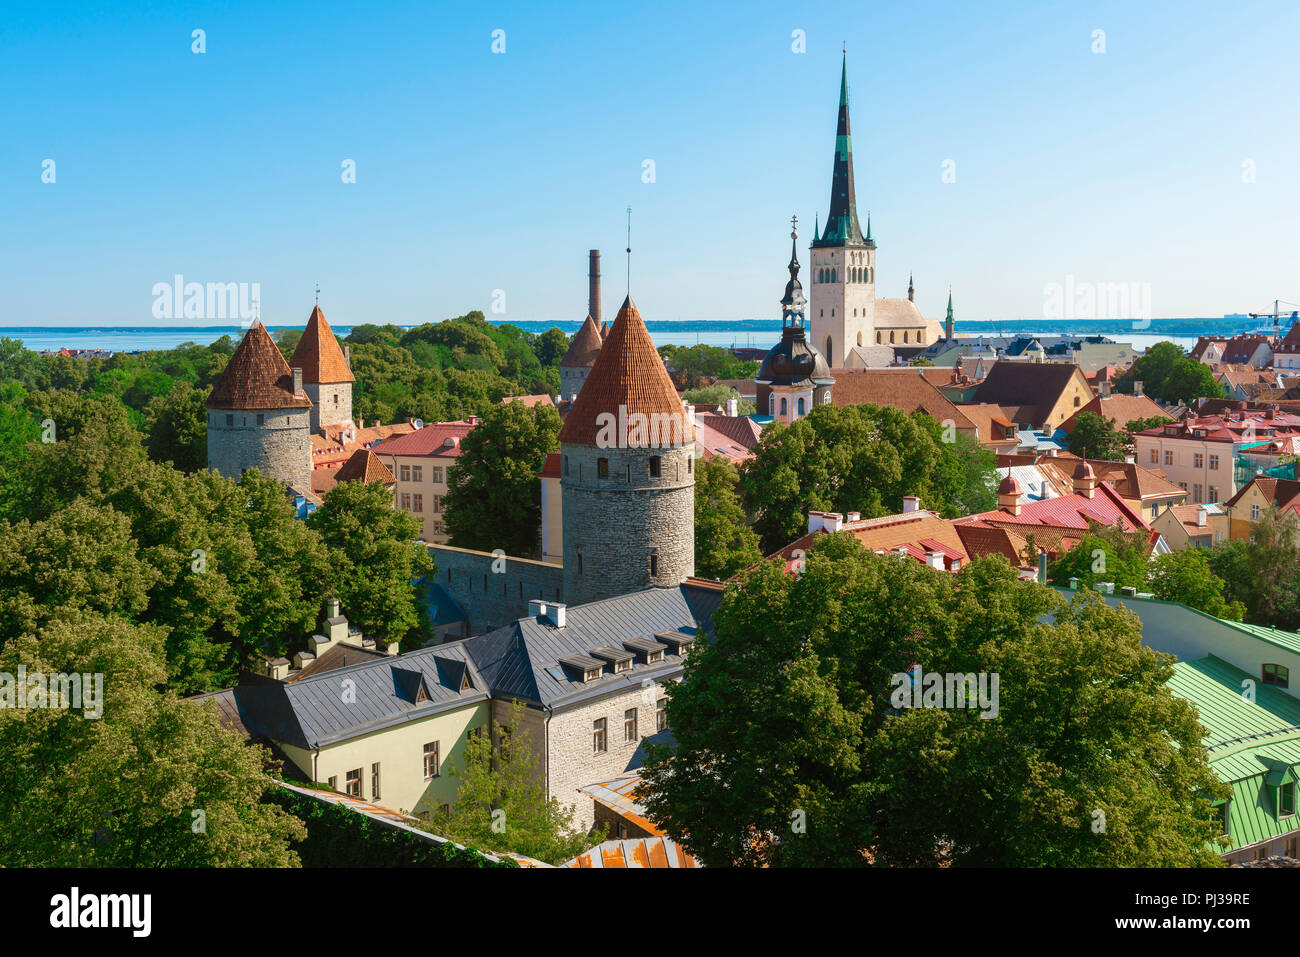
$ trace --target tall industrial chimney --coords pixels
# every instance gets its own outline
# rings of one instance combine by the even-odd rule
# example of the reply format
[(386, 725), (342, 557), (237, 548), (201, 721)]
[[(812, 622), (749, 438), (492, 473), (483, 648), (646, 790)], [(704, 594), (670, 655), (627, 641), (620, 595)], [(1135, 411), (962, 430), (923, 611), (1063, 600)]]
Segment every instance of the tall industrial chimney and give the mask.
[(601, 310), (600, 250), (589, 250), (589, 313), (599, 329), (602, 321)]

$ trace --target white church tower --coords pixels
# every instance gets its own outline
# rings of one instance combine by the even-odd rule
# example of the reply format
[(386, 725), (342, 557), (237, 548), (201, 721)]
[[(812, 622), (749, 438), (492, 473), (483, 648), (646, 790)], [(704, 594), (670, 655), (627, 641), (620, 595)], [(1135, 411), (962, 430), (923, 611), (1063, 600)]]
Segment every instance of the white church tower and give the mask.
[(875, 345), (875, 244), (871, 237), (869, 219), (865, 238), (861, 230), (856, 209), (847, 91), (846, 62), (843, 62), (830, 211), (825, 229), (819, 236), (816, 227), (810, 249), (810, 301), (809, 316), (812, 344), (820, 351), (831, 368), (846, 368), (848, 354), (854, 347)]

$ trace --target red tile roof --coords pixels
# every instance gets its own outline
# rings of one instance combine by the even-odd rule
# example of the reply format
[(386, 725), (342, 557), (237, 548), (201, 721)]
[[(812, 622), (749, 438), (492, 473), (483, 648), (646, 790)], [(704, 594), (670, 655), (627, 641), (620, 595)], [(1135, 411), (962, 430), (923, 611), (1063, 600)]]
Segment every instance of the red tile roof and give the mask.
[(560, 362), (560, 367), (570, 367), (589, 368), (593, 366), (602, 346), (601, 334), (591, 315), (588, 315), (583, 324), (574, 336), (566, 353)]
[(291, 370), (261, 322), (255, 321), (233, 354), (205, 404), (208, 409), (267, 410), (310, 408), (312, 404), (305, 394), (294, 395)]
[(554, 406), (554, 399), (548, 394), (535, 394), (537, 395), (509, 396), (504, 397), (500, 400), (501, 404), (519, 403), (529, 408), (533, 408), (540, 405), (549, 405)]
[(477, 424), (463, 421), (430, 424), (406, 435), (389, 439), (373, 447), (373, 451), (379, 455), (452, 458), (458, 457), (461, 452), (460, 443)]
[[(600, 417), (608, 413), (620, 422), (629, 422), (629, 430), (633, 429), (632, 416), (639, 414), (646, 416), (648, 422), (658, 421), (651, 416), (677, 416), (680, 423), (683, 443), (694, 441), (694, 430), (685, 417), (685, 410), (641, 317), (629, 296), (620, 309), (609, 334), (565, 420), (559, 439), (562, 444), (596, 445), (601, 428)], [(627, 411), (620, 416), (620, 407)]]
[(538, 473), (538, 478), (561, 478), (561, 462), (562, 454), (558, 452), (547, 453), (542, 469)]
[(1104, 481), (1097, 486), (1095, 497), (1090, 499), (1077, 493), (1048, 499), (1021, 503), (1019, 515), (1000, 509), (971, 516), (975, 523), (1018, 527), (1022, 534), (1028, 530), (1024, 526), (1037, 526), (1062, 530), (1066, 529), (1087, 532), (1090, 520), (1109, 526), (1120, 524), (1126, 531), (1149, 530), (1150, 526), (1126, 504), (1123, 498)]
[(320, 308), (316, 306), (312, 312), (305, 330), (293, 354), (290, 365), (302, 369), (304, 383), (351, 383), (354, 379), (343, 352)]
[(832, 401), (835, 406), (866, 404), (894, 407), (909, 413), (923, 411), (939, 422), (951, 419), (959, 431), (972, 431), (976, 426), (930, 380), (925, 374), (928, 370), (924, 367), (904, 369), (861, 369), (833, 371)]
[(371, 482), (378, 481), (388, 485), (396, 484), (396, 479), (391, 470), (369, 449), (358, 449), (335, 474), (335, 482), (354, 481)]
[(1086, 412), (1095, 414), (1114, 421), (1117, 428), (1124, 429), (1130, 422), (1158, 416), (1167, 421), (1172, 421), (1172, 417), (1155, 401), (1144, 395), (1140, 396), (1116, 393), (1108, 396), (1095, 396), (1061, 424), (1060, 428), (1068, 434), (1074, 430), (1079, 415)]

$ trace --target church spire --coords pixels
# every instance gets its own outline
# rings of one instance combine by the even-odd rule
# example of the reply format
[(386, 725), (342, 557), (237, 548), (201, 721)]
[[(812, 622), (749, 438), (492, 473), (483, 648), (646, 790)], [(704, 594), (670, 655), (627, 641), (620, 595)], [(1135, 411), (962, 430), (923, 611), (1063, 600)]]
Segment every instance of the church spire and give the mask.
[(911, 273), (909, 273), (909, 278), (908, 297), (909, 301), (914, 301), (914, 286), (913, 277)]
[(833, 247), (862, 244), (863, 238), (856, 210), (847, 88), (846, 55), (842, 62), (842, 72), (836, 143), (832, 182), (831, 202), (826, 231), (819, 240), (814, 238), (814, 245)]
[(794, 325), (803, 326), (805, 315), (806, 300), (798, 276), (800, 265), (797, 259), (797, 217), (792, 217), (792, 256), (788, 266), (790, 277), (781, 300), (783, 327)]
[(951, 287), (950, 287), (945, 324), (945, 337), (949, 339), (954, 339), (954, 327), (953, 304)]

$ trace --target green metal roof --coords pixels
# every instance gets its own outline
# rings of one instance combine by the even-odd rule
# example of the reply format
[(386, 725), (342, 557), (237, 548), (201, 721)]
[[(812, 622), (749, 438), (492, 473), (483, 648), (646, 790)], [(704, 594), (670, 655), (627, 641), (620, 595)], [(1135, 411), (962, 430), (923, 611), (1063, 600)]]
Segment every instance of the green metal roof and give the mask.
[[(1229, 810), (1230, 851), (1273, 838), (1300, 828), (1300, 815), (1277, 816), (1273, 792), (1269, 785), (1295, 778), (1291, 767), (1300, 763), (1300, 700), (1273, 686), (1264, 685), (1242, 670), (1212, 655), (1195, 661), (1176, 663), (1169, 687), (1173, 693), (1193, 704), (1206, 731), (1204, 739), (1211, 768), (1220, 779), (1233, 787)], [(1243, 681), (1254, 681), (1255, 701), (1249, 701), (1242, 696)]]

